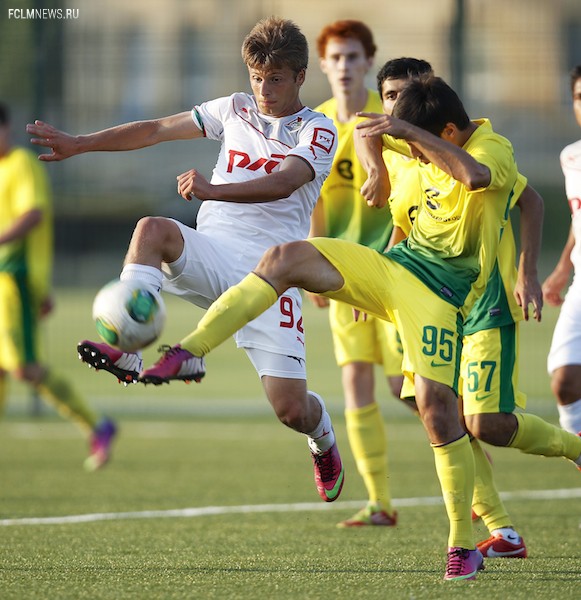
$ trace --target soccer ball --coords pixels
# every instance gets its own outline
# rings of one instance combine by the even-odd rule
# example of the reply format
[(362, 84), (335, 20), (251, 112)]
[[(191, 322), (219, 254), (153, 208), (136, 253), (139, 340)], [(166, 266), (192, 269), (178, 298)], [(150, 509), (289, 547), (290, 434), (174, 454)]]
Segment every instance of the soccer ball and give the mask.
[(166, 313), (165, 305), (160, 293), (153, 288), (138, 281), (131, 280), (125, 281), (117, 280), (106, 285), (97, 293), (93, 305), (93, 316), (99, 336), (108, 344), (126, 352), (135, 352), (153, 343), (159, 336), (165, 323)]

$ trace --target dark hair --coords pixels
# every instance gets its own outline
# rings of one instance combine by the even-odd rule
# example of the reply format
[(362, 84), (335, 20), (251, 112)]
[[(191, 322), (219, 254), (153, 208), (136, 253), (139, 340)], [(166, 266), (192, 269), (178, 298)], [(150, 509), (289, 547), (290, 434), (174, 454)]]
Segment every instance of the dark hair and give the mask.
[(276, 17), (268, 17), (258, 22), (245, 38), (242, 47), (242, 57), (246, 65), (251, 68), (275, 68), (288, 67), (296, 74), (308, 67), (308, 42), (296, 24), (289, 20)]
[(384, 81), (388, 79), (390, 80), (409, 79), (423, 75), (433, 75), (433, 67), (425, 60), (408, 57), (402, 57), (387, 61), (378, 72), (376, 80), (379, 94), (382, 96), (382, 86)]
[(375, 55), (377, 48), (374, 42), (373, 35), (369, 27), (362, 22), (357, 20), (339, 20), (324, 27), (319, 34), (317, 38), (317, 47), (318, 53), (321, 58), (325, 56), (326, 47), (330, 38), (356, 39), (362, 43), (367, 59)]
[(576, 66), (570, 71), (570, 81), (571, 93), (573, 93), (575, 84), (577, 80), (581, 78), (581, 64)]
[(470, 125), (470, 120), (459, 97), (455, 92), (443, 79), (433, 76), (422, 76), (413, 79), (403, 88), (394, 106), (393, 116), (409, 122), (440, 137), (440, 135), (448, 123), (453, 123), (461, 130), (465, 130)]
[(9, 124), (10, 122), (10, 111), (7, 105), (1, 102), (0, 103), (0, 126), (4, 126)]

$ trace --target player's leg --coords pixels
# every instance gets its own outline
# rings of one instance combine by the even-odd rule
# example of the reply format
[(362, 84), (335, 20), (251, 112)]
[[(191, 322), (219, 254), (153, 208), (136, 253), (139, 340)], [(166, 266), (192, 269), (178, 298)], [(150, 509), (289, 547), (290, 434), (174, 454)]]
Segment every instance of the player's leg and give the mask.
[[(313, 462), (315, 481), (319, 495), (325, 501), (330, 502), (339, 498), (344, 482), (344, 470), (337, 447), (332, 423), (322, 398), (314, 392), (307, 390), (306, 379), (286, 378), (269, 375), (263, 375), (261, 379), (268, 398), (277, 416), (282, 423), (298, 432), (306, 435)], [(252, 349), (247, 351), (259, 373), (280, 371), (279, 366), (287, 372), (294, 367), (289, 357)]]
[(499, 495), (494, 479), (492, 465), (476, 438), (472, 438), (471, 443), (475, 465), (475, 482), (472, 506), (474, 512), (480, 517), (490, 533), (489, 538), (478, 543), (477, 546), (484, 556), (490, 558), (527, 558), (527, 550), (524, 540), (515, 529), (511, 518)]
[(237, 346), (244, 349), (261, 379), (267, 396), (277, 416), (282, 423), (306, 436), (314, 465), (315, 480), (319, 494), (326, 502), (337, 499), (342, 487), (344, 478), (343, 468), (335, 440), (333, 427), (323, 399), (315, 392), (307, 391), (305, 353), (305, 335), (302, 316), (302, 296), (298, 289), (292, 288), (279, 297), (278, 301), (260, 316), (249, 323), (234, 335)]
[(197, 328), (180, 342), (170, 364), (165, 356), (153, 367), (142, 372), (140, 379), (146, 383), (155, 378), (170, 379), (165, 377), (166, 365), (173, 370), (179, 363), (203, 356), (271, 307), (286, 290), (292, 287), (300, 287), (318, 293), (327, 289), (338, 289), (344, 280), (339, 272), (316, 248), (306, 241), (301, 241), (276, 246), (266, 251), (255, 270), (247, 275), (237, 284), (230, 287), (213, 303), (199, 322)]
[(388, 474), (387, 439), (381, 410), (374, 396), (374, 365), (370, 363), (356, 362), (347, 364), (342, 367), (342, 379), (346, 403), (345, 408), (345, 423), (350, 446), (359, 472), (363, 480), (368, 496), (367, 505), (350, 518), (338, 524), (339, 527), (380, 526), (394, 526), (397, 522), (397, 514), (392, 508)]
[[(34, 305), (30, 301), (30, 294), (26, 287), (26, 281), (17, 277), (12, 277), (2, 273), (0, 289), (0, 328), (3, 332), (1, 349), (2, 357), (1, 363), (15, 378), (28, 384), (36, 389), (43, 400), (53, 405), (62, 416), (74, 422), (90, 440), (91, 447), (89, 459), (94, 455), (93, 440), (100, 431), (98, 419), (95, 413), (69, 381), (41, 364), (39, 360), (37, 316)], [(98, 467), (106, 463), (110, 456), (112, 436), (100, 456)], [(10, 328), (5, 328), (5, 323), (10, 323)]]
[[(244, 348), (261, 380), (268, 399), (281, 423), (307, 436), (307, 442), (311, 453), (317, 490), (321, 498), (327, 502), (332, 502), (338, 498), (344, 483), (344, 472), (336, 441), (332, 423), (324, 402), (320, 395), (307, 389), (306, 372), (303, 347), (294, 347), (296, 356), (283, 354), (286, 345), (292, 354), (293, 342), (291, 331), (278, 327), (278, 338), (271, 335), (273, 329), (269, 327), (272, 311), (251, 324), (255, 328), (245, 328), (244, 335), (239, 337), (238, 342), (266, 346), (270, 340), (274, 351), (270, 352), (250, 346)], [(300, 314), (300, 306), (295, 309), (294, 314)]]
[(524, 413), (513, 413), (517, 405), (524, 409), (524, 395), (518, 392), (518, 325), (509, 325), (504, 327), (483, 331), (468, 337), (466, 345), (470, 344), (469, 339), (474, 338), (472, 357), (476, 358), (467, 364), (466, 375), (468, 383), (464, 390), (464, 409), (466, 426), (471, 433), (480, 440), (493, 445), (519, 448), (523, 453), (551, 456), (566, 457), (581, 466), (581, 438), (549, 423), (535, 415)]
[(297, 287), (350, 303), (372, 314), (384, 317), (386, 299), (394, 282), (389, 277), (389, 265), (393, 262), (378, 253), (360, 245), (330, 238), (314, 238), (307, 241), (292, 242), (271, 248), (263, 256), (255, 270), (225, 292), (215, 301), (198, 324), (197, 328), (172, 349), (171, 356), (165, 356), (153, 367), (142, 372), (139, 379), (145, 383), (165, 381), (176, 377), (165, 375), (166, 367), (171, 371), (193, 358), (198, 359), (220, 344), (235, 332), (267, 310), (288, 288)]
[(112, 445), (117, 432), (117, 427), (111, 419), (104, 417), (100, 419), (94, 411), (88, 405), (83, 395), (72, 385), (70, 381), (55, 371), (37, 363), (30, 363), (13, 371), (14, 378), (29, 384), (36, 389), (40, 398), (48, 404), (54, 407), (60, 415), (76, 424), (89, 441), (89, 454), (84, 464), (86, 470), (93, 471), (99, 469), (111, 459)]
[[(510, 357), (515, 353), (502, 350), (500, 329), (490, 329), (477, 332), (464, 338), (462, 354), (460, 387), (462, 391), (461, 410), (467, 428), (476, 437), (471, 440), (475, 461), (475, 485), (473, 503), (474, 514), (480, 517), (490, 533), (490, 538), (476, 544), (485, 557), (526, 557), (527, 553), (524, 541), (515, 530), (510, 517), (499, 495), (494, 479), (491, 463), (479, 444), (479, 432), (473, 432), (476, 423), (482, 415), (479, 411), (489, 411), (496, 416), (501, 409), (513, 409), (517, 404), (523, 407), (526, 399), (518, 390), (518, 371)], [(512, 434), (504, 428), (495, 434), (509, 440)], [(506, 382), (501, 383), (501, 373), (505, 375)]]
[(20, 309), (20, 303), (13, 275), (6, 273), (0, 273), (0, 417), (4, 414), (7, 398), (9, 372), (13, 370), (20, 362), (18, 348), (18, 341), (14, 339), (14, 329), (12, 324), (17, 313)]
[(338, 527), (383, 526), (394, 526), (397, 521), (397, 515), (392, 507), (389, 487), (386, 432), (380, 408), (375, 397), (374, 367), (376, 363), (381, 364), (382, 358), (379, 333), (384, 323), (373, 317), (355, 321), (352, 307), (344, 303), (331, 301), (329, 315), (333, 337), (335, 356), (338, 364), (341, 368), (345, 407), (345, 419), (348, 438), (358, 471), (362, 478), (368, 495), (368, 504), (350, 518), (338, 523)]
[(68, 379), (50, 369), (43, 369), (44, 373), (40, 380), (36, 384), (36, 388), (41, 398), (54, 406), (61, 416), (69, 419), (76, 423), (89, 438), (90, 450), (89, 455), (84, 464), (86, 470), (93, 471), (105, 465), (111, 459), (112, 445), (117, 433), (117, 426), (110, 418), (106, 417), (99, 418), (96, 414), (87, 404), (85, 399)]
[(434, 452), (436, 470), (440, 483), (450, 526), (448, 541), (448, 553), (445, 579), (449, 580), (474, 578), (478, 570), (483, 568), (482, 554), (476, 549), (472, 528), (471, 509), (475, 480), (475, 464), (469, 437), (459, 425), (457, 399), (452, 389), (440, 383), (428, 380), (416, 375), (415, 379), (416, 395), (416, 402)]
[[(163, 279), (162, 263), (176, 263), (183, 255), (184, 241), (179, 223), (170, 219), (159, 217), (145, 217), (138, 222), (134, 230), (124, 262), (124, 266), (120, 275), (120, 280), (137, 280), (160, 291)], [(84, 339), (77, 347), (80, 359), (94, 369), (108, 371), (125, 384), (137, 382), (137, 377), (142, 368), (141, 352), (129, 353), (121, 351), (106, 344)]]
[[(474, 458), (469, 438), (464, 429), (459, 416), (457, 392), (461, 353), (462, 332), (458, 309), (435, 294), (403, 268), (394, 270), (398, 278), (394, 293), (394, 300), (397, 310), (394, 314), (395, 324), (400, 335), (403, 349), (402, 371), (407, 378), (414, 376), (416, 404), (434, 453), (435, 463), (450, 524), (445, 580), (472, 579), (483, 566), (482, 555), (476, 548), (472, 528), (471, 508), (474, 486)], [(411, 296), (415, 299), (413, 304), (408, 301)]]
[(547, 361), (548, 370), (551, 377), (551, 387), (556, 398), (560, 424), (562, 428), (574, 434), (581, 432), (581, 304), (578, 300), (581, 294), (578, 283), (574, 282), (568, 291), (560, 311), (558, 320), (553, 333), (552, 341)]
[(559, 414), (559, 421), (562, 428), (572, 433), (577, 433), (581, 432), (581, 364), (571, 364), (554, 369), (551, 374), (551, 388), (557, 400), (557, 406)]

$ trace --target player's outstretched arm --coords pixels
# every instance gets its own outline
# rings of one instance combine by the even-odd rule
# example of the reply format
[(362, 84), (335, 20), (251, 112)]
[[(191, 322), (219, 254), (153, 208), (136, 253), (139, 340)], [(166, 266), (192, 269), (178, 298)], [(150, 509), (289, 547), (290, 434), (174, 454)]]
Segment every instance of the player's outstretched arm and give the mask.
[(521, 249), (519, 261), (517, 282), (514, 291), (514, 296), (522, 309), (524, 319), (529, 320), (529, 303), (533, 308), (533, 318), (540, 323), (543, 304), (543, 293), (538, 278), (537, 268), (541, 245), (544, 208), (544, 203), (542, 198), (531, 186), (527, 185), (517, 202), (520, 212), (520, 243)]
[(26, 130), (32, 136), (31, 143), (42, 147), (49, 148), (50, 152), (38, 155), (41, 161), (59, 161), (82, 153), (102, 151), (122, 151), (133, 150), (150, 146), (166, 141), (185, 139), (191, 139), (204, 136), (201, 129), (193, 122), (190, 111), (158, 119), (133, 122), (120, 125), (89, 134), (74, 136), (62, 131), (51, 125), (39, 120), (27, 125)]
[(571, 259), (571, 253), (575, 243), (575, 238), (573, 232), (572, 225), (567, 240), (558, 262), (551, 274), (545, 280), (542, 287), (544, 299), (550, 305), (556, 307), (562, 305), (564, 300), (561, 294), (569, 282), (570, 276), (573, 270), (573, 265)]

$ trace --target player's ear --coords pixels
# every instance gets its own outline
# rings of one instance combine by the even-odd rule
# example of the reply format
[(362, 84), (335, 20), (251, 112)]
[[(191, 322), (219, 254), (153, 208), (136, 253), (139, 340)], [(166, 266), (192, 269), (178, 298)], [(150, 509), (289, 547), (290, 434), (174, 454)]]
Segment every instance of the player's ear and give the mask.
[(446, 124), (440, 135), (441, 138), (445, 140), (450, 142), (455, 143), (458, 137), (459, 131), (456, 125), (450, 122)]
[(301, 69), (297, 74), (295, 79), (296, 83), (300, 86), (302, 86), (305, 80), (306, 74), (306, 69)]

